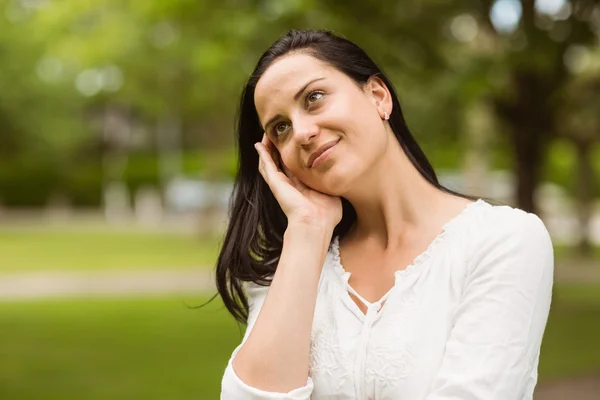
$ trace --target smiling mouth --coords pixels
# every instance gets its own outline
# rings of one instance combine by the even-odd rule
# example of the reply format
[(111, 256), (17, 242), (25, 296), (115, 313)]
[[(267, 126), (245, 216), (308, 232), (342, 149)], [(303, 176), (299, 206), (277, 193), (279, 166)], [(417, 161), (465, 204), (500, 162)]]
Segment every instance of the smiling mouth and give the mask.
[(317, 166), (323, 161), (324, 157), (327, 157), (331, 149), (341, 140), (339, 139), (332, 141), (327, 143), (312, 153), (309, 159), (308, 167), (313, 168)]

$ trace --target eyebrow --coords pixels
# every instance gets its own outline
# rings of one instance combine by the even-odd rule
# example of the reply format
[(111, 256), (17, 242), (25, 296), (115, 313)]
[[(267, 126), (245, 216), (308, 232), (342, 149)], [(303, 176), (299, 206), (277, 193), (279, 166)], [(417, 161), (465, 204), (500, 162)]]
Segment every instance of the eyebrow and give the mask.
[[(299, 98), (304, 92), (308, 86), (317, 81), (323, 80), (326, 78), (324, 77), (319, 77), (321, 78), (316, 78), (311, 80), (299, 89), (295, 95), (294, 96), (294, 101), (297, 101)], [(266, 132), (268, 127), (277, 120), (281, 118), (281, 114), (277, 114), (268, 121), (264, 126), (263, 130)]]

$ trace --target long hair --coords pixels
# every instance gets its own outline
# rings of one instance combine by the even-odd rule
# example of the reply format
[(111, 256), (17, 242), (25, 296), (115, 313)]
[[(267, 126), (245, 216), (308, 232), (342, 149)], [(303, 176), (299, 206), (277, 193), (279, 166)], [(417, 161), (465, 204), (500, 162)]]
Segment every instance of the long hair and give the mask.
[[(287, 218), (258, 170), (259, 158), (253, 144), (261, 141), (263, 133), (254, 102), (254, 94), (257, 83), (268, 67), (276, 60), (292, 52), (304, 52), (332, 66), (347, 75), (358, 85), (364, 84), (371, 76), (378, 76), (390, 90), (394, 110), (388, 122), (402, 148), (414, 166), (429, 183), (442, 191), (463, 197), (470, 198), (447, 189), (440, 184), (431, 164), (415, 140), (406, 124), (397, 95), (391, 82), (369, 56), (359, 47), (350, 41), (327, 31), (308, 30), (304, 31), (291, 30), (279, 39), (261, 56), (242, 93), (239, 108), (237, 126), (238, 168), (229, 208), (229, 222), (216, 266), (216, 287), (227, 309), (239, 322), (246, 323), (248, 315), (248, 303), (243, 290), (243, 282), (253, 282), (260, 285), (269, 285), (277, 266), (283, 245), (283, 236), (287, 226)], [(341, 237), (347, 232), (356, 219), (355, 211), (349, 202), (342, 197), (343, 217), (332, 233)]]

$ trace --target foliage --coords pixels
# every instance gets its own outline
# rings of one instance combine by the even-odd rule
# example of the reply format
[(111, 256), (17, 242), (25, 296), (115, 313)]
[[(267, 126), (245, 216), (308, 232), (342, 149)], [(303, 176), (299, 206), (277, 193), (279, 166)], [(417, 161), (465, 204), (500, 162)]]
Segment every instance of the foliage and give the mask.
[[(68, 199), (68, 203), (76, 207), (97, 207), (101, 206), (103, 185), (107, 174), (102, 168), (102, 160), (97, 155), (86, 160), (63, 162), (64, 168), (56, 168), (55, 163), (41, 159), (10, 158), (0, 162), (0, 204), (9, 207), (43, 207), (58, 196)], [(181, 155), (181, 174), (192, 178), (217, 180), (232, 179), (235, 173), (236, 161), (234, 153), (229, 149), (215, 151), (188, 151)], [(144, 187), (162, 188), (164, 184), (161, 180), (159, 168), (160, 158), (155, 154), (144, 152), (138, 152), (129, 155), (121, 177), (132, 197), (131, 203), (137, 190)], [(175, 155), (170, 155), (166, 159), (174, 159)]]
[[(50, 181), (71, 196), (74, 204), (97, 204), (99, 192), (93, 176), (107, 154), (171, 154), (181, 147), (187, 152), (232, 148), (233, 124), (240, 89), (261, 52), (278, 36), (290, 28), (329, 28), (359, 43), (376, 59), (395, 82), (410, 126), (437, 166), (457, 168), (469, 143), (465, 133), (465, 115), (477, 102), (488, 101), (501, 124), (498, 129), (501, 164), (516, 169), (524, 202), (537, 183), (548, 147), (563, 123), (555, 111), (564, 104), (563, 98), (578, 95), (564, 89), (581, 71), (576, 61), (586, 54), (597, 54), (597, 34), (600, 29), (600, 7), (597, 0), (572, 0), (556, 15), (535, 11), (533, 0), (511, 1), (520, 4), (522, 15), (513, 32), (504, 32), (495, 26), (489, 13), (500, 0), (453, 2), (436, 0), (382, 1), (372, 3), (331, 0), (230, 0), (125, 2), (116, 0), (62, 1), (0, 0), (0, 120), (0, 167), (13, 168), (4, 160), (17, 158), (20, 165), (35, 164), (15, 172), (15, 176), (29, 178), (24, 182)], [(0, 195), (6, 204), (41, 205), (47, 196), (38, 196), (35, 188), (18, 187), (26, 194), (14, 195), (15, 183), (0, 183)], [(143, 174), (126, 179), (137, 182), (157, 179), (146, 167)], [(84, 164), (88, 161), (79, 176), (71, 178), (73, 167)], [(109, 122), (116, 109), (119, 115), (116, 128)]]

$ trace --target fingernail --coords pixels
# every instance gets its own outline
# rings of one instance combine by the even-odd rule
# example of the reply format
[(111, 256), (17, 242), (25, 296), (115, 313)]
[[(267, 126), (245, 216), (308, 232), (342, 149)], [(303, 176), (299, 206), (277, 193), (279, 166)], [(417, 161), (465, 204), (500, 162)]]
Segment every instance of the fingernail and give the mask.
[(255, 149), (258, 150), (258, 143), (255, 143), (254, 146)]

